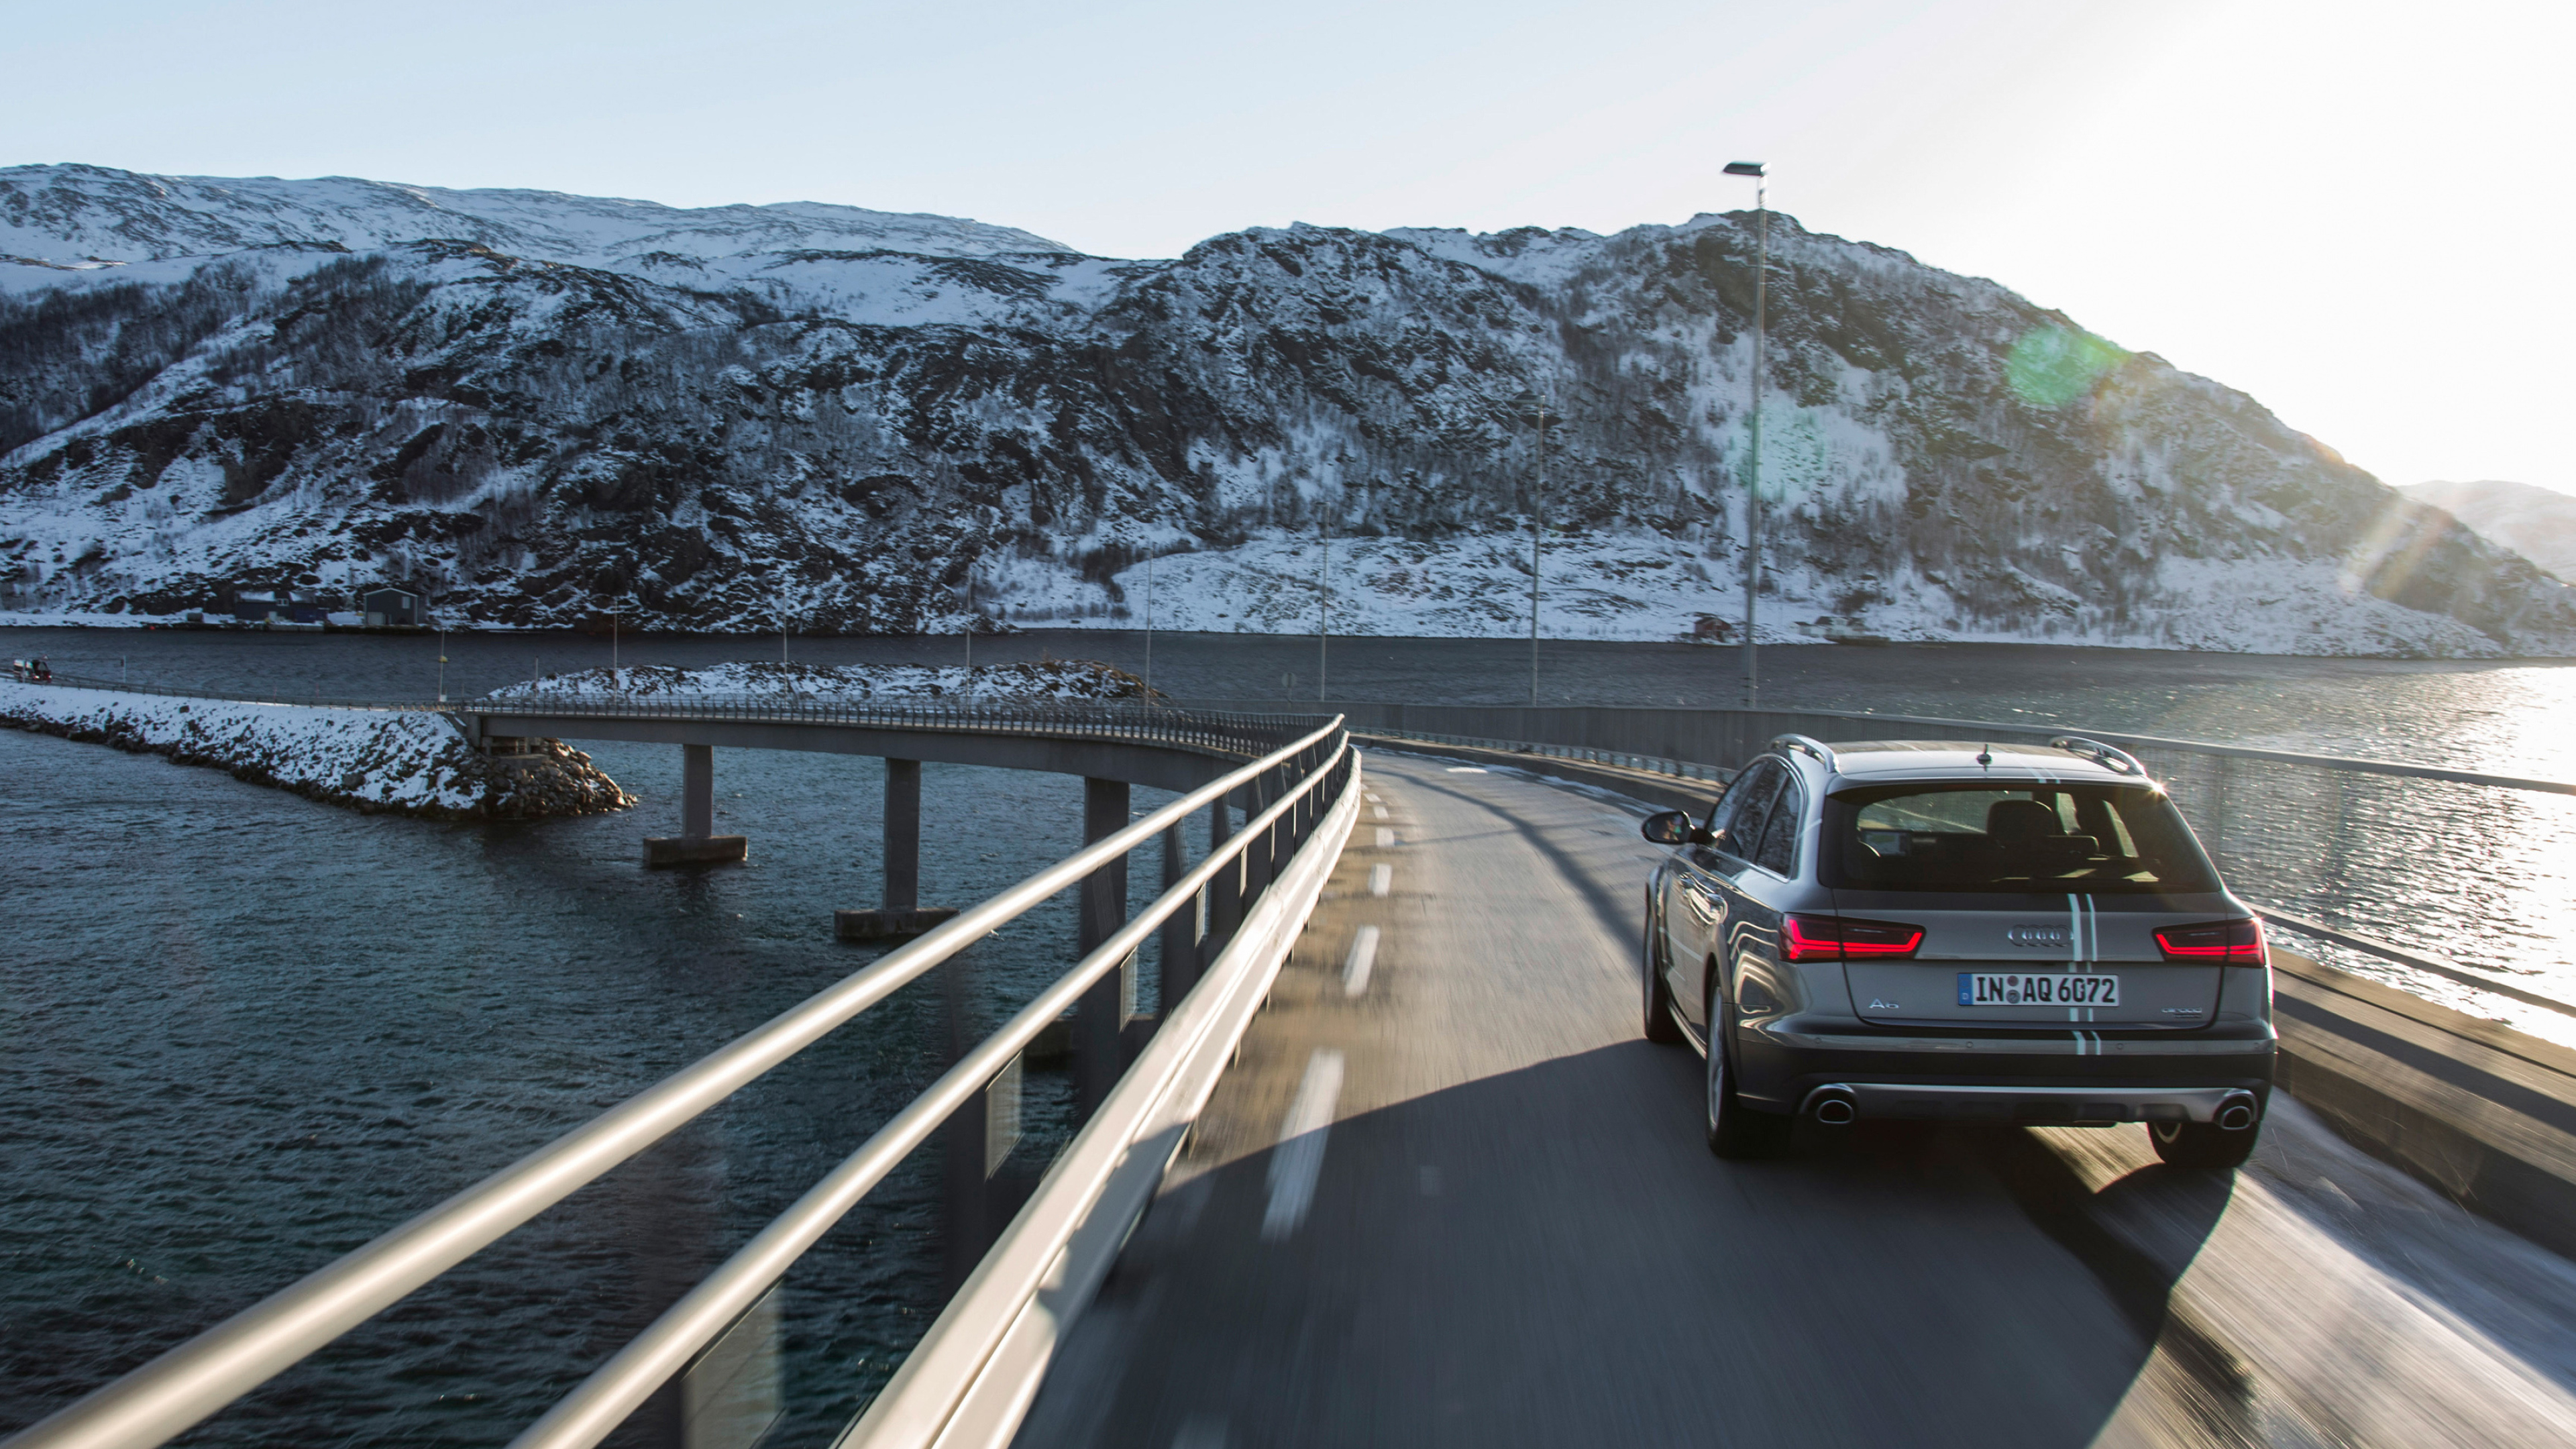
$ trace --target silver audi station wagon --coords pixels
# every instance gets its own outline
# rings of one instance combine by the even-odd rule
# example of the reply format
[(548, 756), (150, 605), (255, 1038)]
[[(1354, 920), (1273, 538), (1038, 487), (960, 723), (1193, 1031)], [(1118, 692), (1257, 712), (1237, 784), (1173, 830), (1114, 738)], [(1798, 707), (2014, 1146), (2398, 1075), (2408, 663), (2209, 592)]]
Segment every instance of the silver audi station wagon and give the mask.
[(2231, 1168), (2249, 1156), (2269, 1095), (2275, 1047), (2267, 953), (2259, 920), (2227, 890), (2163, 789), (2125, 752), (2087, 740), (2061, 737), (2046, 748), (1935, 741), (1825, 744), (1790, 734), (1738, 774), (1701, 823), (1675, 810), (1645, 820), (1646, 839), (1672, 847), (1646, 891), (1644, 1035), (1705, 1052), (1707, 1145), (1721, 1157), (1761, 1156), (1784, 1148), (1794, 1116), (1835, 1124), (1866, 1118), (1985, 1119), (2062, 1127), (2142, 1123), (2166, 1163)]

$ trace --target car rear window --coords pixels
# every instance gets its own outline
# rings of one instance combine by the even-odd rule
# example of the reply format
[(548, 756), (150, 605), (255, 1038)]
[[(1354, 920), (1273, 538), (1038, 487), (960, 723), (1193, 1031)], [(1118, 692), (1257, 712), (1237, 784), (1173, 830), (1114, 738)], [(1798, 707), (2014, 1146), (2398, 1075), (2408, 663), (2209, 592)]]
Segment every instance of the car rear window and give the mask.
[(1905, 891), (2091, 893), (2182, 893), (2218, 891), (2215, 873), (2166, 795), (2152, 787), (2085, 784), (2005, 788), (1911, 784), (1847, 789), (1828, 798), (1823, 825), (1825, 883), (1846, 888)]

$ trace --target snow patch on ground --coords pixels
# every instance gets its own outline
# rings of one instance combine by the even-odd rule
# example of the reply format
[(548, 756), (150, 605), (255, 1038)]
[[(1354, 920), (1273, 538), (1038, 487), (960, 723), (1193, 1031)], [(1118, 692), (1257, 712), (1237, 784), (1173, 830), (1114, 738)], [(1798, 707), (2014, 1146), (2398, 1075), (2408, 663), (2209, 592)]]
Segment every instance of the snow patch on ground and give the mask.
[(773, 701), (864, 701), (897, 703), (922, 701), (1145, 700), (1149, 694), (1140, 679), (1096, 660), (1043, 660), (974, 667), (970, 676), (965, 666), (877, 665), (815, 665), (786, 662), (737, 662), (692, 669), (656, 665), (565, 672), (491, 691), (490, 699), (548, 698), (619, 699), (719, 698)]
[(512, 757), (488, 757), (474, 750), (442, 715), (429, 712), (314, 707), (201, 699), (0, 681), (0, 724), (226, 770), (236, 777), (370, 813), (395, 813), (451, 821), (540, 818), (606, 812), (630, 807), (635, 800), (582, 754), (553, 741), (538, 742), (537, 753)]
[[(1856, 619), (1862, 632), (1902, 642), (2023, 642), (2271, 654), (2472, 658), (2506, 656), (2507, 645), (2450, 616), (2418, 611), (2356, 590), (2334, 562), (2258, 557), (2234, 560), (2164, 558), (2153, 567), (2153, 602), (2112, 604), (2034, 577), (2017, 581), (2023, 606), (2011, 616), (1981, 618), (1962, 608), (1952, 590), (1972, 582), (1929, 570), (1855, 580), (1794, 560), (1766, 568), (1756, 627), (1763, 644), (1823, 643), (1825, 618)], [(1051, 558), (999, 556), (977, 571), (975, 592), (979, 617), (1009, 626), (1268, 633), (1411, 637), (1512, 637), (1530, 629), (1530, 535), (1493, 530), (1432, 540), (1267, 535), (1227, 549), (1168, 554), (1095, 581)], [(1741, 552), (1639, 531), (1547, 536), (1541, 549), (1539, 632), (1548, 639), (1739, 641), (1744, 612)]]

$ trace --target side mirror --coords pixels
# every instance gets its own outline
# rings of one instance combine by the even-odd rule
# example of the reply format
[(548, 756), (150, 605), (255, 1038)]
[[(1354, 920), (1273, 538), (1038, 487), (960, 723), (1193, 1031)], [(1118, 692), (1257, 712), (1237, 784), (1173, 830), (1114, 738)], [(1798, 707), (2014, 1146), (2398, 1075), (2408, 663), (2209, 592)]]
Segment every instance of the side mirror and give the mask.
[(1687, 814), (1680, 811), (1666, 811), (1651, 815), (1641, 822), (1641, 833), (1647, 841), (1661, 845), (1678, 845), (1690, 842), (1696, 833)]

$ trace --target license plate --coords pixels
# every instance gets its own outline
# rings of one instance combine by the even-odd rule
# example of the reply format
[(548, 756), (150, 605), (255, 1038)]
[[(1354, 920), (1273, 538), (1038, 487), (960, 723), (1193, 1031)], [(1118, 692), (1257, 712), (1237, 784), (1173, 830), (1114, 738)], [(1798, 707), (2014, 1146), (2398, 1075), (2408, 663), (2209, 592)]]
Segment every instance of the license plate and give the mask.
[(2119, 1005), (2119, 977), (2107, 975), (1988, 973), (1960, 973), (1957, 978), (1958, 1004), (1963, 1007), (2028, 1006), (2111, 1007)]

